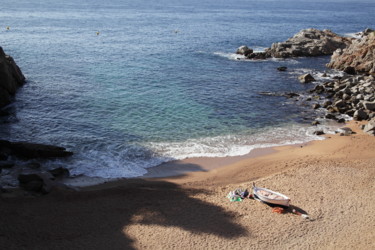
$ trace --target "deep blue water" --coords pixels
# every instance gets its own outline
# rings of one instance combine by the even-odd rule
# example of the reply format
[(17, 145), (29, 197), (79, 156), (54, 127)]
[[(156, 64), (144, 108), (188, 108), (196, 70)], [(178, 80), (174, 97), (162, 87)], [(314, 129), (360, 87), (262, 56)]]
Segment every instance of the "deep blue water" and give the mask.
[[(305, 28), (329, 29), (342, 35), (358, 32), (370, 27), (375, 28), (375, 1), (367, 1), (226, 1), (211, 0), (201, 1), (151, 1), (89, 0), (73, 1), (21, 0), (16, 2), (2, 1), (0, 16), (0, 44), (8, 54), (13, 56), (27, 78), (27, 84), (18, 92), (13, 108), (16, 114), (0, 124), (0, 139), (23, 140), (61, 145), (75, 152), (75, 156), (66, 162), (47, 162), (47, 167), (63, 164), (69, 167), (73, 175), (99, 176), (108, 178), (141, 176), (146, 173), (147, 169), (164, 161), (197, 156), (220, 156), (245, 154), (255, 147), (292, 143), (316, 139), (309, 124), (314, 116), (309, 110), (283, 97), (265, 96), (259, 92), (302, 92), (312, 87), (298, 83), (295, 77), (305, 72), (311, 72), (317, 76), (327, 70), (324, 65), (329, 61), (328, 57), (281, 60), (269, 60), (253, 62), (236, 59), (235, 50), (243, 44), (261, 51), (275, 42), (283, 41)], [(280, 66), (288, 66), (288, 72), (280, 72), (275, 69)]]

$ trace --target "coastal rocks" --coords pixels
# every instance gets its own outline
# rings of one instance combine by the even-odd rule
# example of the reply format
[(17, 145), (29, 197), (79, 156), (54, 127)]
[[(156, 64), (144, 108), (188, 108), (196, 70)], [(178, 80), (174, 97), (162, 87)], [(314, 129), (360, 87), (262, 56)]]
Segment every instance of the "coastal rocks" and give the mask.
[(302, 30), (295, 35), (284, 42), (274, 43), (263, 52), (254, 52), (246, 46), (242, 46), (238, 48), (236, 53), (243, 55), (248, 59), (254, 60), (265, 59), (272, 57), (277, 58), (304, 57), (320, 56), (325, 55), (330, 55), (338, 49), (343, 49), (350, 45), (352, 41), (352, 38), (341, 37), (329, 30), (320, 30), (311, 28), (309, 29)]
[(365, 125), (363, 129), (364, 132), (368, 134), (373, 135), (375, 136), (375, 118), (373, 118), (368, 122), (369, 123)]
[(277, 70), (280, 71), (286, 71), (287, 69), (287, 67), (285, 66), (280, 66), (282, 67), (278, 67)]
[(339, 49), (333, 53), (330, 61), (327, 65), (327, 67), (344, 71), (348, 71), (349, 68), (351, 71), (367, 73), (375, 73), (375, 31), (368, 29), (363, 33), (361, 38), (353, 41), (351, 45), (343, 49)]
[(316, 131), (312, 134), (316, 135), (320, 136), (318, 135), (324, 135), (325, 134), (323, 130), (318, 130)]
[(39, 158), (46, 158), (65, 157), (73, 155), (73, 153), (65, 150), (65, 148), (51, 145), (47, 145), (34, 143), (22, 142), (11, 142), (10, 147), (11, 150), (14, 155), (19, 157), (28, 159)]
[(270, 54), (269, 54), (265, 52), (257, 52), (249, 54), (247, 56), (248, 59), (257, 60), (264, 60), (271, 57)]
[(253, 50), (244, 45), (242, 46), (241, 46), (237, 49), (236, 54), (238, 54), (242, 55), (247, 56), (252, 53), (253, 53)]
[[(68, 169), (60, 167), (44, 172), (42, 164), (37, 160), (42, 159), (47, 159), (65, 157), (71, 156), (73, 153), (62, 147), (42, 144), (23, 142), (12, 142), (4, 140), (0, 140), (0, 154), (4, 156), (0, 163), (0, 172), (6, 172), (1, 175), (8, 175), (13, 180), (18, 174), (18, 179), (20, 186), (25, 190), (44, 194), (50, 192), (52, 187), (63, 185), (54, 180), (57, 178), (62, 179), (70, 176), (70, 174)], [(34, 160), (30, 161), (30, 159), (38, 159)], [(5, 169), (7, 171), (1, 171)]]
[(23, 173), (25, 174), (21, 174), (18, 176), (18, 180), (22, 188), (28, 191), (33, 191), (38, 192), (42, 191), (42, 190), (44, 183), (43, 178), (38, 174), (31, 174)]
[(335, 132), (338, 133), (341, 135), (339, 136), (348, 136), (353, 134), (355, 132), (351, 131), (353, 130), (347, 127), (342, 127), (344, 128), (340, 128)]
[(372, 119), (375, 115), (375, 77), (370, 75), (354, 75), (356, 76), (348, 75), (341, 78), (326, 82), (313, 88), (310, 92), (319, 94), (326, 97), (321, 105), (328, 112), (325, 117), (329, 119), (339, 120), (341, 115), (347, 115), (353, 117), (353, 119), (359, 121)]
[(61, 185), (58, 183), (54, 182), (54, 178), (51, 174), (44, 172), (27, 172), (26, 170), (26, 172), (19, 174), (18, 179), (21, 188), (22, 188), (27, 191), (31, 191), (32, 192), (45, 194), (50, 193), (53, 187)]
[(354, 120), (359, 121), (366, 120), (368, 117), (368, 115), (364, 110), (360, 109), (355, 111), (354, 110), (353, 118)]
[(309, 83), (315, 81), (315, 78), (310, 74), (306, 74), (299, 76), (298, 79), (301, 83)]
[(69, 177), (69, 170), (60, 166), (59, 168), (54, 169), (47, 172), (40, 172), (33, 170), (25, 170), (18, 175), (18, 180), (21, 188), (27, 191), (30, 191), (36, 193), (48, 194), (53, 188), (58, 187), (64, 187), (66, 186), (60, 183), (55, 180), (57, 178), (64, 178)]
[(292, 98), (300, 96), (299, 94), (292, 92), (283, 93), (269, 92), (260, 92), (257, 94), (267, 96), (283, 96), (288, 98)]
[(17, 89), (24, 84), (25, 78), (20, 69), (15, 62), (13, 58), (5, 54), (1, 46), (0, 48), (0, 109), (5, 106), (11, 103), (12, 97), (16, 92)]
[(370, 102), (368, 101), (363, 101), (362, 104), (364, 108), (371, 111), (375, 111), (375, 101)]
[(315, 56), (330, 55), (336, 50), (340, 48), (343, 49), (347, 47), (351, 42), (352, 39), (339, 36), (331, 31), (329, 30), (321, 30), (310, 28), (312, 29), (308, 29), (302, 30), (291, 38), (284, 42), (276, 43), (272, 44), (271, 48), (266, 50), (266, 53), (273, 57), (278, 58), (301, 57), (301, 56), (308, 57)]

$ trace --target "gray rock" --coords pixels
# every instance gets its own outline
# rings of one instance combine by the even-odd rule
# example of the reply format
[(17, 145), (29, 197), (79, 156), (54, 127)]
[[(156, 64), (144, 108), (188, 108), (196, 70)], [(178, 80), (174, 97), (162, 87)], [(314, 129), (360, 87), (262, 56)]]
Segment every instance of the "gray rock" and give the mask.
[(368, 101), (364, 101), (362, 102), (364, 107), (364, 108), (371, 111), (375, 111), (375, 101), (372, 102)]
[(368, 114), (363, 110), (359, 109), (361, 110), (356, 110), (353, 115), (353, 119), (357, 121), (367, 120), (366, 119), (368, 118)]
[(321, 106), (320, 104), (313, 104), (313, 109), (317, 109), (322, 107)]
[(315, 81), (315, 78), (310, 74), (305, 74), (298, 77), (298, 78), (301, 83), (309, 83)]
[(300, 95), (296, 93), (291, 92), (289, 93), (285, 93), (285, 95), (288, 99), (289, 98), (299, 97)]
[(328, 106), (332, 105), (332, 102), (328, 100), (329, 101), (325, 101), (323, 104), (323, 108), (327, 108)]
[(65, 150), (65, 148), (51, 145), (39, 144), (35, 143), (23, 142), (11, 142), (10, 148), (11, 148), (13, 154), (19, 157), (26, 158), (26, 159), (41, 158), (67, 157), (73, 155), (73, 153)]
[(55, 185), (53, 181), (53, 177), (51, 174), (43, 172), (42, 172), (25, 171), (20, 174), (19, 173), (18, 179), (20, 186), (21, 187), (25, 190), (44, 194), (49, 193), (54, 185)]
[(266, 52), (254, 52), (256, 53), (251, 53), (246, 56), (248, 59), (257, 60), (262, 60), (272, 57)]
[(236, 54), (238, 54), (242, 55), (247, 56), (252, 53), (253, 53), (253, 49), (248, 48), (248, 47), (244, 45), (242, 46), (241, 46), (237, 49)]
[(373, 118), (364, 126), (363, 130), (364, 132), (371, 135), (375, 135), (375, 118)]
[(312, 56), (331, 55), (336, 49), (341, 48), (345, 48), (351, 43), (351, 39), (338, 36), (338, 35), (328, 30), (306, 29), (302, 30), (291, 38), (284, 42), (272, 44), (271, 48), (267, 52), (273, 57), (279, 58), (283, 58), (305, 56)]
[(318, 135), (324, 135), (325, 134), (323, 130), (318, 130), (313, 132), (315, 133), (313, 134)]
[(287, 67), (283, 66), (279, 67), (276, 69), (279, 71), (286, 71), (287, 69)]
[(342, 108), (346, 106), (346, 104), (343, 100), (339, 100), (335, 102), (334, 105), (335, 107)]
[(346, 136), (350, 135), (354, 133), (351, 129), (347, 127), (342, 127), (344, 128), (339, 128), (336, 132), (336, 133), (340, 133), (341, 134), (339, 135)]

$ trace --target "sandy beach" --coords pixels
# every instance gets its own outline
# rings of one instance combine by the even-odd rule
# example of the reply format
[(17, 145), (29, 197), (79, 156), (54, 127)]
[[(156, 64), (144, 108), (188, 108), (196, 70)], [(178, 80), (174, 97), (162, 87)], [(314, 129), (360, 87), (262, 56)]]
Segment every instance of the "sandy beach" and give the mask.
[[(73, 191), (56, 189), (48, 195), (36, 197), (22, 194), (1, 193), (0, 214), (1, 212), (0, 245), (4, 249), (355, 249), (375, 249), (375, 216), (373, 212), (375, 208), (375, 137), (363, 134), (358, 127), (358, 123), (352, 122), (349, 126), (358, 133), (350, 136), (328, 135), (326, 140), (312, 142), (307, 145), (278, 147), (258, 155), (226, 160), (224, 166), (220, 166), (220, 159), (193, 159), (171, 163), (169, 171), (182, 166), (197, 171), (174, 177), (125, 180), (86, 188), (79, 191)], [(226, 197), (229, 191), (239, 188), (251, 188), (252, 183), (283, 193), (290, 197), (292, 206), (283, 214), (273, 213), (271, 207), (251, 199), (245, 199), (241, 202), (230, 202)], [(309, 219), (305, 219), (298, 215), (291, 213), (292, 208), (309, 215)]]

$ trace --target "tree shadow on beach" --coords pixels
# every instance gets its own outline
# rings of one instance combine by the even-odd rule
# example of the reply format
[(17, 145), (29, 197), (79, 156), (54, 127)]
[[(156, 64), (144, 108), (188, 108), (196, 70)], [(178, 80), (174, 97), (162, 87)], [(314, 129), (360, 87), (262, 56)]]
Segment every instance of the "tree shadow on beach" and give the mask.
[(76, 192), (70, 191), (55, 191), (48, 195), (34, 198), (24, 197), (2, 199), (0, 210), (3, 220), (0, 230), (0, 245), (5, 246), (9, 249), (135, 249), (134, 241), (148, 235), (137, 235), (137, 239), (131, 238), (126, 232), (127, 227), (131, 225), (154, 225), (166, 227), (176, 227), (194, 233), (200, 233), (209, 234), (228, 239), (233, 239), (243, 236), (249, 236), (248, 230), (233, 222), (235, 215), (216, 205), (193, 197), (195, 195), (211, 195), (204, 190), (181, 188), (179, 185), (165, 181), (153, 180), (131, 179), (120, 185), (106, 189)]

